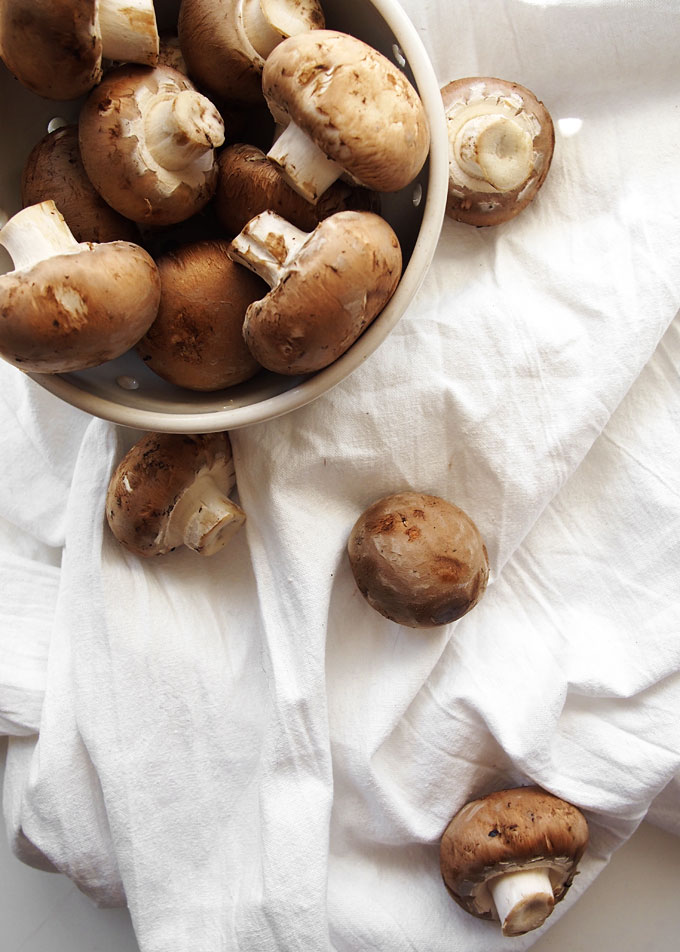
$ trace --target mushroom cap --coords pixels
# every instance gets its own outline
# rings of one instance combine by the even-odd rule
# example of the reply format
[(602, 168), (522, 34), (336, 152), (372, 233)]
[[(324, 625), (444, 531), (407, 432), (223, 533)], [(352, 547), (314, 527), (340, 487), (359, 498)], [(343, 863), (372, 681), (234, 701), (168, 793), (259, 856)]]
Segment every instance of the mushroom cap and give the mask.
[[(244, 336), (249, 349), (259, 363), (273, 372), (288, 375), (311, 373), (329, 365), (348, 349), (384, 307), (395, 290), (401, 276), (402, 256), (397, 236), (385, 220), (371, 212), (342, 211), (326, 218), (313, 231), (279, 283), (262, 299), (251, 304), (246, 313)], [(284, 260), (286, 253), (285, 239), (279, 236), (280, 244), (274, 242), (269, 250)]]
[(108, 524), (116, 539), (130, 551), (144, 557), (160, 556), (173, 549), (177, 543), (169, 536), (169, 521), (173, 510), (199, 477), (209, 475), (226, 497), (234, 486), (234, 470), (230, 441), (225, 432), (198, 435), (187, 435), (160, 433), (146, 433), (122, 458), (111, 477), (106, 496), (106, 515)]
[(334, 30), (316, 30), (290, 37), (276, 46), (265, 62), (262, 78), (263, 91), (274, 119), (284, 125), (291, 121), (304, 131), (323, 152), (350, 174), (356, 182), (381, 192), (394, 192), (409, 184), (418, 174), (426, 161), (430, 139), (426, 113), (417, 92), (402, 72), (377, 50), (355, 37)]
[(0, 277), (0, 356), (26, 372), (60, 373), (93, 367), (119, 356), (132, 347), (146, 331), (156, 316), (160, 295), (160, 282), (155, 262), (144, 249), (130, 242), (118, 241), (104, 244), (84, 245), (81, 252), (61, 254), (42, 260), (30, 268), (10, 272)]
[(184, 245), (158, 258), (156, 262), (161, 280), (160, 306), (155, 321), (137, 345), (137, 352), (151, 370), (175, 385), (198, 391), (213, 391), (240, 383), (250, 378), (261, 368), (246, 346), (242, 331), (246, 308), (267, 290), (260, 278), (231, 260), (227, 254), (228, 240), (210, 241), (205, 240)]
[(353, 526), (348, 541), (348, 557), (357, 586), (372, 607), (387, 618), (399, 624), (415, 628), (435, 627), (455, 621), (475, 606), (485, 590), (489, 572), (486, 548), (476, 525), (464, 511), (440, 497), (412, 491), (406, 491), (379, 499), (364, 511)]
[(212, 149), (202, 162), (193, 164), (189, 169), (165, 170), (154, 160), (145, 144), (143, 128), (145, 107), (157, 96), (172, 98), (186, 90), (194, 91), (194, 86), (187, 77), (169, 66), (150, 67), (126, 64), (109, 70), (99, 85), (92, 90), (81, 109), (79, 119), (79, 139), (81, 156), (88, 176), (95, 188), (108, 204), (130, 220), (141, 224), (166, 225), (185, 220), (205, 206), (213, 196), (217, 181), (217, 170)]
[(134, 223), (117, 212), (100, 196), (88, 178), (80, 156), (77, 124), (68, 124), (46, 134), (32, 149), (24, 166), (21, 182), (22, 203), (24, 207), (52, 199), (63, 216), (73, 235), (80, 242), (108, 242), (116, 240), (135, 241), (139, 239), (139, 233)]
[[(450, 149), (448, 199), (446, 209), (447, 215), (455, 220), (476, 226), (488, 226), (502, 224), (519, 214), (534, 198), (545, 180), (551, 163), (555, 140), (554, 127), (549, 112), (530, 90), (520, 84), (491, 77), (469, 77), (456, 80), (441, 89), (447, 124)], [(500, 191), (492, 185), (469, 176), (459, 168), (453, 157), (453, 144), (460, 129), (467, 120), (481, 113), (503, 116), (513, 120), (532, 137), (533, 153), (530, 175), (522, 182), (506, 191)]]
[(521, 869), (545, 867), (550, 877), (555, 903), (563, 899), (572, 883), (578, 864), (588, 845), (588, 827), (584, 816), (576, 807), (536, 786), (527, 786), (495, 792), (466, 804), (450, 822), (442, 837), (440, 851), (441, 872), (449, 893), (462, 908), (479, 918), (494, 919), (499, 918), (486, 882), (502, 873)]
[(378, 211), (378, 196), (373, 191), (338, 180), (326, 190), (315, 205), (307, 201), (287, 183), (279, 167), (269, 159), (261, 149), (249, 144), (237, 143), (222, 149), (218, 157), (218, 182), (214, 200), (217, 216), (229, 234), (236, 235), (242, 230), (249, 220), (267, 209), (273, 211), (303, 231), (311, 231), (324, 219), (340, 211), (347, 210)]
[(30, 0), (4, 0), (0, 5), (0, 36), (2, 40), (2, 58), (10, 72), (27, 88), (42, 97), (57, 100), (70, 100), (78, 98), (94, 86), (101, 78), (102, 42), (95, 29), (96, 0)]

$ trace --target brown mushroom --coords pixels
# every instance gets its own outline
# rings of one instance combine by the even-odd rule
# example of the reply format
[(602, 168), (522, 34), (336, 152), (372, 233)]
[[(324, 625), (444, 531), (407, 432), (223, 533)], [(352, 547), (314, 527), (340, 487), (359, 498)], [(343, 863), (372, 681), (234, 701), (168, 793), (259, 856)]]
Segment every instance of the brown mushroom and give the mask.
[(107, 242), (116, 240), (139, 241), (139, 232), (135, 224), (114, 210), (97, 192), (87, 176), (80, 155), (77, 124), (67, 124), (47, 133), (31, 150), (23, 169), (21, 183), (21, 198), (24, 207), (37, 204), (52, 199), (63, 216), (76, 241)]
[(26, 372), (59, 373), (93, 367), (121, 355), (133, 346), (146, 331), (156, 316), (160, 295), (160, 282), (154, 260), (138, 245), (123, 241), (96, 244), (76, 242), (53, 200), (23, 209), (11, 218), (0, 232), (0, 242), (13, 258), (14, 270), (0, 277), (0, 356)]
[(362, 513), (352, 528), (348, 542), (348, 557), (357, 586), (372, 607), (387, 618), (399, 624), (415, 628), (435, 627), (455, 621), (475, 606), (486, 589), (489, 571), (486, 548), (477, 527), (463, 510), (439, 497), (418, 492), (406, 491), (378, 499)]
[(206, 557), (217, 553), (245, 523), (245, 512), (228, 497), (235, 485), (235, 472), (228, 435), (222, 432), (204, 435), (189, 435), (149, 433), (143, 436), (120, 461), (111, 478), (106, 495), (106, 515), (108, 524), (116, 539), (130, 551), (142, 557), (152, 557), (166, 554), (182, 544)]
[(179, 41), (190, 75), (212, 96), (234, 103), (250, 105), (262, 102), (262, 71), (267, 54), (285, 37), (324, 26), (324, 15), (317, 0), (182, 0), (178, 20)]
[(88, 176), (96, 189), (109, 205), (131, 220), (146, 225), (168, 225), (187, 219), (206, 205), (213, 195), (217, 180), (214, 149), (224, 142), (224, 125), (218, 110), (206, 97), (197, 92), (188, 78), (170, 67), (119, 66), (107, 73), (100, 84), (90, 93), (81, 110), (79, 120), (79, 137), (81, 157)]
[(0, 4), (0, 53), (7, 67), (23, 85), (42, 97), (59, 100), (76, 99), (94, 87), (102, 76), (102, 58), (155, 66), (158, 53), (159, 40), (153, 0), (30, 0), (3, 0)]
[(175, 385), (197, 391), (213, 391), (240, 383), (252, 377), (261, 368), (245, 344), (242, 331), (246, 308), (266, 291), (260, 279), (231, 260), (227, 253), (229, 241), (193, 241), (156, 259), (161, 281), (161, 299), (157, 317), (135, 349), (152, 371)]
[(244, 323), (244, 335), (247, 345), (258, 362), (273, 372), (290, 375), (314, 372), (330, 364), (349, 348), (388, 302), (400, 279), (402, 259), (397, 236), (386, 221), (372, 212), (343, 211), (326, 218), (310, 233), (303, 232), (268, 210), (253, 218), (233, 241), (229, 252), (232, 258), (254, 271), (270, 285), (271, 290), (265, 297), (249, 306)]
[(263, 151), (254, 145), (239, 143), (223, 148), (218, 157), (218, 182), (214, 200), (217, 216), (229, 235), (237, 235), (251, 218), (269, 209), (304, 231), (311, 231), (324, 219), (341, 210), (378, 211), (378, 197), (375, 192), (337, 180), (314, 205), (306, 200), (288, 184), (279, 167), (269, 160)]
[(423, 104), (405, 74), (374, 48), (355, 37), (334, 30), (315, 30), (289, 38), (276, 46), (265, 62), (262, 79), (263, 91), (274, 120), (284, 128), (267, 155), (280, 166), (292, 186), (309, 201), (315, 202), (336, 179), (346, 173), (357, 183), (380, 192), (396, 192), (410, 183), (423, 168), (429, 149), (429, 128)]
[(555, 138), (552, 120), (546, 108), (530, 90), (516, 83), (490, 77), (474, 77), (456, 80), (442, 89), (449, 141), (449, 179), (447, 213), (453, 219), (476, 226), (497, 225), (512, 219), (532, 201), (546, 178), (552, 159)]
[(577, 871), (577, 866), (588, 846), (588, 826), (583, 814), (574, 806), (538, 787), (532, 786), (498, 791), (471, 802), (464, 806), (448, 825), (441, 840), (440, 855), (442, 876), (449, 893), (462, 908), (478, 918), (499, 920), (505, 936), (518, 936), (540, 927), (551, 913), (555, 904), (564, 898)]

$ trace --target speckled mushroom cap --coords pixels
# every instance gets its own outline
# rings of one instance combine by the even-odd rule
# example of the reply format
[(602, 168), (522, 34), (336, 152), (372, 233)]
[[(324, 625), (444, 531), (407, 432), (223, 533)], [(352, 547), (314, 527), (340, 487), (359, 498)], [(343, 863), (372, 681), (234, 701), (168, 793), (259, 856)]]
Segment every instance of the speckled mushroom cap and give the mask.
[(285, 126), (290, 120), (304, 131), (323, 152), (352, 176), (355, 181), (377, 191), (394, 192), (409, 184), (423, 167), (429, 150), (429, 130), (426, 114), (419, 96), (403, 72), (372, 47), (355, 37), (334, 30), (315, 30), (286, 39), (276, 47), (266, 60), (262, 78), (263, 91), (274, 119)]
[(121, 544), (137, 555), (151, 557), (165, 554), (184, 542), (181, 529), (176, 530), (171, 521), (180, 504), (198, 481), (208, 479), (226, 498), (234, 486), (235, 480), (230, 441), (226, 432), (201, 435), (187, 435), (156, 433), (145, 434), (120, 461), (111, 478), (106, 495), (106, 516), (110, 529)]
[(351, 531), (348, 542), (348, 557), (358, 588), (373, 608), (396, 623), (415, 628), (435, 627), (455, 621), (475, 606), (486, 589), (489, 571), (486, 549), (480, 533), (471, 518), (460, 508), (439, 497), (409, 490), (379, 499), (361, 514)]
[(217, 216), (229, 235), (235, 235), (256, 215), (269, 208), (303, 231), (311, 231), (324, 219), (340, 211), (353, 210), (378, 211), (379, 198), (374, 191), (337, 180), (327, 189), (315, 205), (307, 201), (288, 184), (277, 165), (270, 161), (262, 150), (250, 144), (238, 143), (222, 148), (218, 157), (219, 176), (214, 202)]
[(535, 786), (527, 786), (495, 792), (466, 804), (451, 821), (442, 837), (440, 851), (441, 872), (449, 893), (460, 906), (473, 915), (485, 919), (498, 919), (487, 881), (503, 873), (526, 868), (547, 867), (553, 890), (555, 903), (563, 899), (572, 883), (579, 862), (588, 845), (588, 826), (583, 814), (571, 804)]
[[(222, 143), (224, 130), (221, 118), (213, 104), (202, 96), (197, 100), (198, 108), (188, 120), (205, 148), (200, 158), (185, 166), (169, 167), (163, 164), (149, 146), (149, 117), (160, 105), (175, 102), (182, 93), (190, 92), (199, 96), (190, 80), (178, 71), (168, 66), (151, 67), (124, 65), (108, 71), (98, 86), (90, 93), (81, 110), (79, 118), (79, 142), (82, 161), (91, 182), (106, 202), (127, 218), (144, 225), (169, 225), (185, 220), (200, 211), (212, 198), (218, 180), (214, 148)], [(188, 137), (180, 132), (167, 138), (185, 148)]]
[[(467, 77), (451, 82), (441, 90), (446, 115), (449, 143), (449, 179), (447, 215), (455, 220), (476, 226), (498, 225), (512, 219), (533, 200), (546, 178), (552, 159), (555, 139), (553, 123), (548, 110), (529, 89), (517, 83), (491, 77)], [(497, 187), (485, 178), (485, 173), (479, 167), (476, 134), (495, 118), (510, 120), (516, 136), (496, 135), (494, 142), (500, 160), (504, 158), (503, 151), (517, 140), (526, 152), (526, 173), (519, 182), (511, 182), (509, 187)], [(462, 168), (459, 160), (461, 151), (466, 165)]]

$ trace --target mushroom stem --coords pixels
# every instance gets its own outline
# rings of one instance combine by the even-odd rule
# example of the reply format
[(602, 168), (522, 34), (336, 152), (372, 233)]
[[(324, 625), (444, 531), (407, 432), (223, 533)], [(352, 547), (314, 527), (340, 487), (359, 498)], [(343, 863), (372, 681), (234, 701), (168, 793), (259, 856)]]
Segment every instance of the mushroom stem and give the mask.
[(177, 538), (176, 545), (183, 544), (205, 556), (213, 555), (223, 547), (228, 541), (245, 523), (245, 512), (221, 490), (215, 480), (208, 472), (199, 476), (178, 502), (171, 517), (168, 527), (168, 532)]
[(232, 241), (229, 251), (230, 258), (248, 268), (268, 283), (271, 288), (277, 285), (282, 279), (287, 269), (309, 237), (309, 233), (303, 231), (272, 211), (265, 211), (252, 218)]
[(321, 195), (342, 175), (343, 169), (339, 164), (328, 158), (306, 133), (291, 121), (277, 138), (268, 153), (268, 158), (279, 166), (288, 184), (312, 204), (316, 204)]
[(515, 870), (501, 875), (489, 881), (488, 885), (501, 923), (503, 936), (519, 936), (540, 927), (551, 913), (554, 906), (554, 895), (549, 875), (545, 866), (536, 868)]
[(485, 181), (501, 192), (510, 191), (520, 186), (531, 174), (533, 167), (533, 141), (531, 135), (515, 121), (505, 116), (485, 114), (470, 119), (462, 125), (455, 138), (453, 145), (453, 156), (463, 172), (473, 178)]
[(156, 161), (165, 169), (175, 171), (185, 168), (224, 143), (224, 123), (217, 109), (210, 100), (196, 91), (186, 89), (171, 97), (162, 96), (150, 105), (145, 118), (146, 145)]
[(99, 26), (102, 42), (102, 54), (105, 58), (121, 62), (131, 62), (150, 65), (156, 65), (159, 49), (159, 38), (153, 0), (100, 0), (97, 5)]
[(258, 55), (265, 59), (274, 48), (283, 38), (282, 33), (278, 31), (263, 12), (261, 0), (243, 0), (242, 14), (244, 31), (249, 42)]
[(83, 249), (71, 232), (63, 217), (51, 199), (41, 203), (24, 208), (10, 218), (0, 231), (0, 243), (6, 250), (12, 259), (15, 271), (25, 270), (29, 269), (39, 262), (58, 255), (76, 253)]

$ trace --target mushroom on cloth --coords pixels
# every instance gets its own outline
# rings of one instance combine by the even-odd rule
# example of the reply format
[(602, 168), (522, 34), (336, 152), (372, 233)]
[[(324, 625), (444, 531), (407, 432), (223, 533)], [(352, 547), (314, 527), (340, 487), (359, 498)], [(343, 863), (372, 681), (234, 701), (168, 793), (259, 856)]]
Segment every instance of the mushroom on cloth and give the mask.
[(403, 72), (379, 52), (358, 38), (334, 30), (316, 30), (286, 39), (275, 48), (266, 60), (262, 76), (263, 91), (274, 120), (285, 128), (268, 152), (269, 158), (280, 165), (293, 187), (309, 201), (315, 202), (336, 179), (346, 173), (357, 183), (380, 192), (396, 192), (413, 181), (423, 167), (429, 151), (430, 137), (426, 113), (418, 94)]
[(155, 263), (146, 251), (134, 243), (119, 241), (95, 244), (77, 242), (52, 200), (21, 210), (8, 221), (0, 232), (0, 241), (13, 259), (14, 270), (0, 277), (0, 356), (24, 371), (44, 373), (60, 373), (93, 367), (119, 356), (134, 346), (155, 319), (160, 299), (160, 281)]
[(118, 541), (130, 551), (142, 557), (161, 556), (183, 545), (205, 556), (211, 556), (221, 550), (245, 522), (245, 512), (228, 497), (235, 485), (235, 471), (228, 434), (222, 432), (203, 435), (187, 435), (160, 433), (146, 433), (120, 461), (111, 478), (106, 494), (106, 516), (109, 527)]
[(242, 328), (247, 307), (268, 290), (257, 276), (232, 261), (227, 254), (230, 243), (226, 240), (203, 240), (183, 245), (155, 259), (161, 279), (161, 299), (157, 317), (135, 349), (151, 370), (175, 385), (197, 391), (213, 391), (249, 380), (261, 368), (248, 349), (243, 338)]
[(384, 497), (376, 501), (359, 516), (350, 533), (347, 549), (351, 568), (358, 588), (372, 607), (387, 618), (399, 624), (415, 628), (435, 627), (455, 621), (474, 607), (486, 589), (489, 571), (486, 547), (474, 522), (463, 510), (440, 497), (413, 491), (406, 491)]
[(254, 145), (238, 143), (222, 148), (217, 160), (219, 172), (214, 202), (217, 216), (230, 235), (237, 235), (253, 217), (266, 210), (272, 210), (303, 231), (312, 231), (320, 221), (339, 211), (346, 210), (378, 211), (379, 198), (374, 191), (338, 180), (330, 186), (316, 204), (310, 203), (288, 184), (279, 167), (268, 159), (263, 151)]
[(182, 0), (178, 18), (178, 37), (189, 75), (210, 94), (226, 101), (245, 105), (262, 103), (262, 71), (266, 57), (276, 45), (285, 38), (305, 31), (323, 28), (326, 22), (318, 0)]
[(445, 885), (453, 899), (466, 911), (479, 918), (500, 920), (503, 934), (507, 936), (518, 936), (540, 927), (551, 913), (555, 904), (564, 898), (575, 876), (578, 864), (588, 845), (588, 826), (583, 814), (574, 806), (536, 786), (528, 786), (499, 791), (470, 802), (453, 818), (443, 834), (440, 848), (441, 870)]
[(520, 84), (490, 77), (473, 77), (456, 80), (442, 88), (449, 143), (449, 177), (447, 213), (453, 219), (476, 226), (497, 225), (512, 219), (532, 201), (546, 178), (552, 159), (555, 139), (553, 123), (548, 111), (532, 92)]
[(159, 47), (159, 37), (153, 0), (18, 0), (3, 0), (0, 4), (0, 53), (7, 67), (22, 84), (42, 97), (58, 100), (72, 100), (84, 95), (100, 81), (102, 74), (102, 59), (156, 65)]
[(35, 205), (47, 200), (53, 200), (77, 241), (106, 242), (116, 240), (139, 241), (140, 235), (135, 223), (116, 212), (98, 193), (87, 176), (80, 155), (78, 140), (78, 128), (76, 124), (67, 124), (45, 135), (32, 149), (23, 168), (21, 182), (21, 194), (23, 206)]
[(89, 95), (81, 110), (79, 118), (79, 138), (81, 157), (88, 176), (99, 194), (118, 212), (135, 222), (147, 225), (169, 225), (185, 220), (203, 208), (212, 198), (217, 182), (215, 151), (224, 141), (224, 124), (220, 113), (211, 101), (197, 91), (186, 76), (168, 66), (149, 67), (125, 65), (112, 69)]
[(229, 252), (232, 258), (255, 272), (272, 287), (265, 297), (250, 305), (246, 313), (243, 332), (247, 345), (258, 362), (273, 372), (290, 375), (314, 372), (330, 364), (348, 349), (385, 306), (396, 288), (401, 275), (402, 259), (398, 238), (388, 223), (378, 215), (365, 211), (342, 211), (328, 217), (310, 233), (304, 232), (271, 211), (266, 211), (252, 219), (232, 242)]

